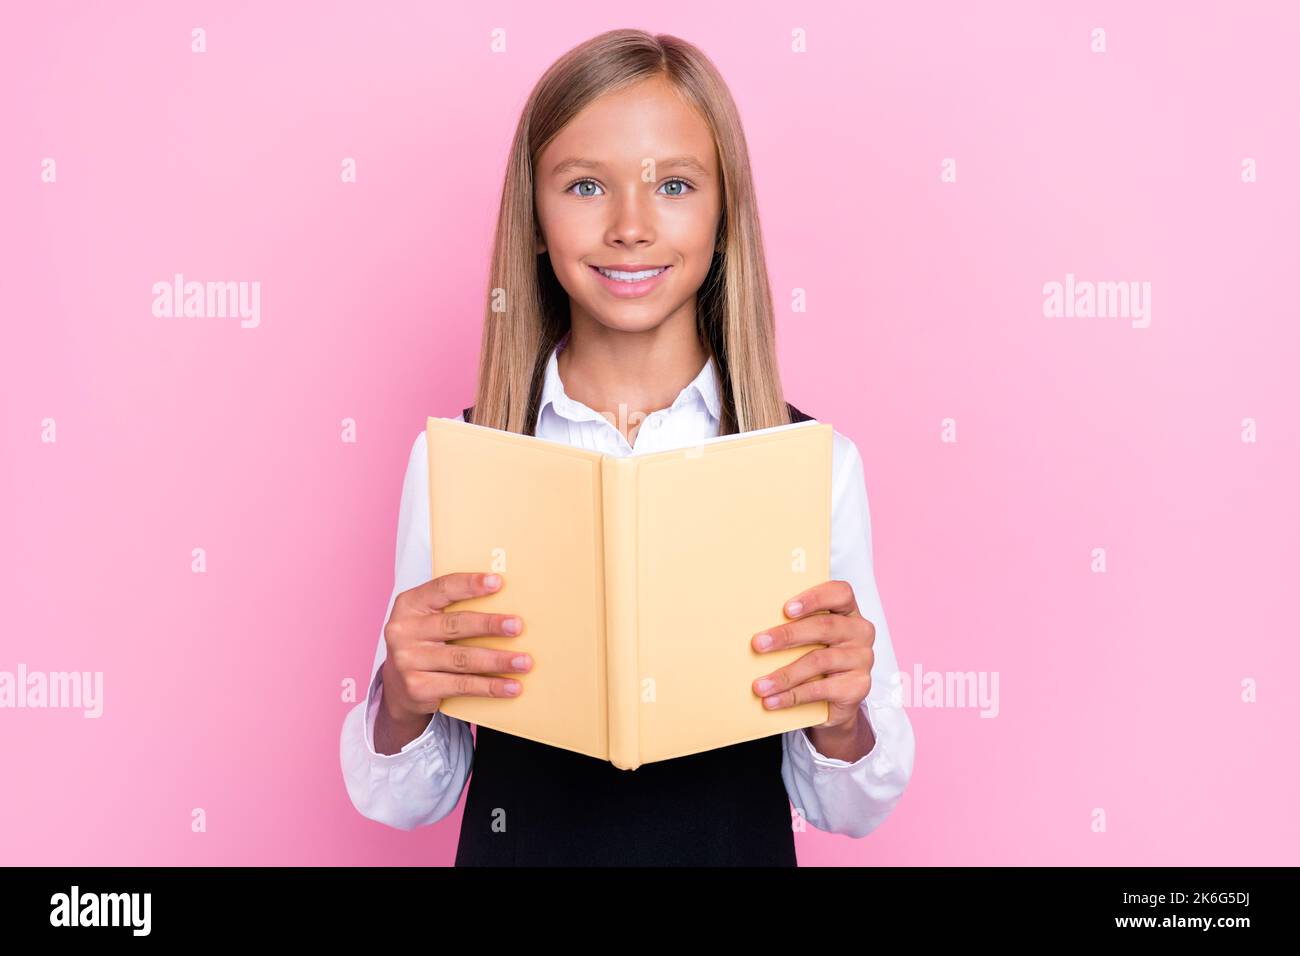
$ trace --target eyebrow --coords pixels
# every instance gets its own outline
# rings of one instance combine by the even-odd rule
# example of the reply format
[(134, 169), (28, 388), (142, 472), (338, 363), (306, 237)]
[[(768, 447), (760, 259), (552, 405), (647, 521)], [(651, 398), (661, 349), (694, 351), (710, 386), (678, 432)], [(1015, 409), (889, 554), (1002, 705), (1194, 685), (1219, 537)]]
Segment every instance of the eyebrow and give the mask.
[[(703, 177), (708, 177), (709, 173), (705, 166), (693, 156), (685, 155), (664, 160), (655, 164), (658, 169), (681, 168), (689, 169)], [(556, 165), (552, 171), (552, 176), (558, 176), (573, 169), (596, 169), (603, 168), (604, 164), (598, 161), (589, 159), (572, 157), (562, 161)]]

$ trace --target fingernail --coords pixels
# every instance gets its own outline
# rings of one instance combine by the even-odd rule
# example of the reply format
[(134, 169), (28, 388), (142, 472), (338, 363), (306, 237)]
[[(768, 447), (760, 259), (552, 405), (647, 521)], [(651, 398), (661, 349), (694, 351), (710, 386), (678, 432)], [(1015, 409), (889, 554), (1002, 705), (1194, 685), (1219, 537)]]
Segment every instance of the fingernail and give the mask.
[(500, 576), (496, 574), (487, 574), (484, 579), (484, 585), (490, 588), (496, 588), (500, 583)]
[(513, 667), (518, 670), (526, 670), (530, 665), (530, 659), (529, 655), (520, 655), (513, 658), (512, 663)]
[(769, 709), (774, 709), (778, 706), (780, 702), (778, 697), (769, 697), (764, 699), (764, 706)]
[(512, 617), (505, 620), (503, 624), (503, 630), (509, 634), (519, 634), (521, 627), (520, 619)]
[(775, 681), (765, 678), (758, 681), (757, 685), (757, 689), (760, 694), (766, 693), (775, 686)]
[(516, 681), (506, 681), (504, 687), (507, 694), (514, 695), (518, 693), (520, 689), (520, 684)]
[(772, 644), (773, 640), (770, 634), (762, 634), (757, 639), (757, 644), (760, 649), (768, 649)]
[(793, 601), (788, 604), (788, 612), (791, 616), (798, 615), (801, 611), (803, 606), (801, 602), (797, 601)]

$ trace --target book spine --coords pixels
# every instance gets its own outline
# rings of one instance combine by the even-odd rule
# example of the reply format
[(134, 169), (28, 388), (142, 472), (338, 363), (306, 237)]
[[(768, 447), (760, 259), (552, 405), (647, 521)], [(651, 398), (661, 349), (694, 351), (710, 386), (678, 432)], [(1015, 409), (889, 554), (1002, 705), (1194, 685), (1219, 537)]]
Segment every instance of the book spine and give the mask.
[(639, 663), (637, 597), (637, 539), (636, 462), (630, 457), (605, 457), (602, 462), (602, 490), (605, 592), (609, 759), (618, 769), (635, 770), (640, 764), (639, 727)]

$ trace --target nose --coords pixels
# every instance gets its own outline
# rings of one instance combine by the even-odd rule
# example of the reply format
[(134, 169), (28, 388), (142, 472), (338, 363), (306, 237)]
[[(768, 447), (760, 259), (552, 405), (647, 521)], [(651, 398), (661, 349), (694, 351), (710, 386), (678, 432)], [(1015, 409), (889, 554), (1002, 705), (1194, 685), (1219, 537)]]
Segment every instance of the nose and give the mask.
[(636, 188), (624, 192), (616, 203), (611, 205), (612, 219), (609, 225), (606, 238), (609, 243), (627, 246), (648, 245), (655, 241), (652, 200)]

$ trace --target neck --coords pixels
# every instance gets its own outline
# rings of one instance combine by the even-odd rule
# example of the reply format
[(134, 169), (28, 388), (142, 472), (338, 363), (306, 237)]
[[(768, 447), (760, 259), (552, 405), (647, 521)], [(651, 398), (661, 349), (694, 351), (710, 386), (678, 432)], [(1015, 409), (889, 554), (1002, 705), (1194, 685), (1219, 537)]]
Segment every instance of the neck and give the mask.
[(632, 445), (638, 425), (652, 412), (669, 407), (681, 390), (699, 374), (710, 354), (696, 335), (694, 314), (678, 319), (672, 318), (651, 329), (640, 331), (613, 330), (595, 321), (574, 316), (568, 341), (557, 357), (557, 366), (566, 394), (609, 418)]

